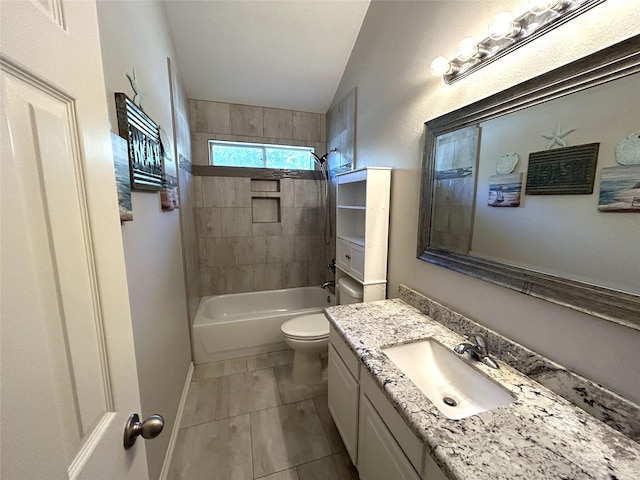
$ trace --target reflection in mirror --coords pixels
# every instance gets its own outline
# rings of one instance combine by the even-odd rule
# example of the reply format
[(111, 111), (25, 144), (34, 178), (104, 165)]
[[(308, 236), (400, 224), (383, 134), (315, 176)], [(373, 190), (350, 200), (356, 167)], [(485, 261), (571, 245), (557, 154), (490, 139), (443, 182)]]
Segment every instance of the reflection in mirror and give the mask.
[[(616, 165), (616, 145), (630, 134), (640, 130), (640, 38), (634, 37), (626, 41), (464, 108), (426, 123), (419, 244), (418, 258), (604, 318), (640, 329), (640, 210), (611, 213), (599, 211), (602, 169), (608, 172)], [(553, 148), (561, 156), (571, 152), (570, 147), (596, 143), (599, 149), (593, 194), (525, 194), (530, 154)]]
[(441, 135), (436, 140), (434, 191), (430, 245), (459, 253), (468, 253), (472, 236), (472, 223), (475, 194), (475, 184), (479, 131), (477, 127), (472, 126)]

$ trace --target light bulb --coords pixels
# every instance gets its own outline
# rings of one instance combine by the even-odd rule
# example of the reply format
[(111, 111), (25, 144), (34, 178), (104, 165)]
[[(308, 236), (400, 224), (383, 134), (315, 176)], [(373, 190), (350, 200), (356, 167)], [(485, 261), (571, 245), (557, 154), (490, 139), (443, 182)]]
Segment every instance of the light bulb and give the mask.
[(430, 73), (435, 76), (441, 76), (450, 73), (452, 73), (453, 69), (451, 64), (447, 58), (443, 56), (439, 56), (433, 60), (430, 66)]
[(554, 8), (563, 3), (561, 0), (529, 0), (528, 4), (529, 6), (529, 11), (535, 15), (539, 15), (548, 11)]
[(467, 37), (461, 40), (456, 50), (456, 58), (462, 62), (466, 62), (480, 51), (477, 43), (475, 39), (471, 37)]
[(520, 33), (521, 29), (519, 22), (515, 22), (513, 14), (505, 11), (498, 14), (494, 19), (489, 26), (489, 35), (491, 39), (498, 40), (504, 38), (510, 37), (512, 38), (516, 36)]

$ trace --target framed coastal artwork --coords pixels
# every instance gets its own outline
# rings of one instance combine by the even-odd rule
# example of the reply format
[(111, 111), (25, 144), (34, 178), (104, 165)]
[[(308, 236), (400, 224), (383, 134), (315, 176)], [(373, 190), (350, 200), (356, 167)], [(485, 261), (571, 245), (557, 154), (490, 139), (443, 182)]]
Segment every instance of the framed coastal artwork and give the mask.
[(132, 221), (133, 217), (131, 197), (131, 190), (127, 140), (111, 132), (111, 138), (118, 197), (120, 221)]
[(488, 205), (495, 207), (519, 207), (522, 187), (522, 173), (513, 173), (506, 175), (494, 175), (489, 178), (489, 190)]
[(629, 165), (627, 166), (619, 166), (601, 169), (601, 177), (598, 210), (604, 212), (640, 212), (640, 165)]

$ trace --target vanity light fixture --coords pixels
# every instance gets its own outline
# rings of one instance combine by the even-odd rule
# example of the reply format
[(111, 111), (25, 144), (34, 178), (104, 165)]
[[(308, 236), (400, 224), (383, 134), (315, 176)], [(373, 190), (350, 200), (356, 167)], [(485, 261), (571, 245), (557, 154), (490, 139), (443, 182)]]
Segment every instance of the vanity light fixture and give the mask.
[(500, 12), (489, 25), (488, 36), (479, 42), (470, 37), (461, 40), (456, 50), (454, 58), (449, 59), (443, 56), (438, 57), (430, 64), (430, 72), (435, 76), (442, 76), (446, 84), (450, 84), (489, 64), (534, 39), (546, 33), (581, 14), (606, 0), (528, 0), (528, 10), (516, 18), (509, 12)]

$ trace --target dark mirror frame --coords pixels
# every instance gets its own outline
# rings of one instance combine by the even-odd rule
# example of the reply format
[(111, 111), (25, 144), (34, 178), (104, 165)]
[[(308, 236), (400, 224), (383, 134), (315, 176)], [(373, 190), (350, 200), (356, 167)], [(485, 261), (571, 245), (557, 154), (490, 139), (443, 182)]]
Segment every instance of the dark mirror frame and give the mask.
[(432, 210), (436, 138), (440, 135), (483, 122), (520, 110), (640, 72), (640, 34), (621, 42), (469, 105), (425, 123), (423, 159), (418, 238), (418, 258), (425, 261), (567, 307), (610, 321), (640, 330), (640, 296), (565, 278), (440, 249), (429, 246)]

